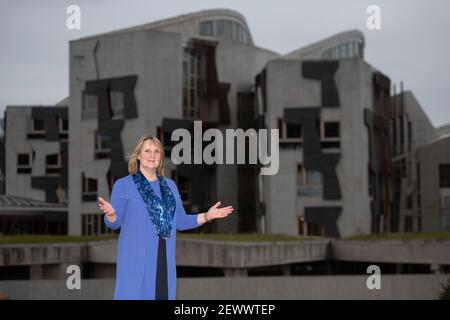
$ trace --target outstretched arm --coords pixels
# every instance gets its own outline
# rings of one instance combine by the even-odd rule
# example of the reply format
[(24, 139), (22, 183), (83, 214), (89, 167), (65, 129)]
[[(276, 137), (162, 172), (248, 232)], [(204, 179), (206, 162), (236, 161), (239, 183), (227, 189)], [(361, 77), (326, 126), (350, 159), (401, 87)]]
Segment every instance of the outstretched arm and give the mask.
[(111, 196), (110, 203), (107, 201), (100, 197), (98, 198), (99, 202), (98, 204), (100, 209), (105, 213), (104, 220), (106, 226), (111, 229), (115, 230), (120, 228), (126, 209), (127, 204), (128, 200), (122, 196), (125, 194), (120, 189), (120, 185), (116, 182), (113, 187), (113, 190)]
[(234, 207), (230, 206), (219, 208), (221, 202), (219, 201), (209, 209), (206, 213), (202, 213), (197, 215), (197, 220), (199, 224), (203, 224), (207, 222), (209, 222), (215, 219), (225, 218), (226, 217), (234, 211)]

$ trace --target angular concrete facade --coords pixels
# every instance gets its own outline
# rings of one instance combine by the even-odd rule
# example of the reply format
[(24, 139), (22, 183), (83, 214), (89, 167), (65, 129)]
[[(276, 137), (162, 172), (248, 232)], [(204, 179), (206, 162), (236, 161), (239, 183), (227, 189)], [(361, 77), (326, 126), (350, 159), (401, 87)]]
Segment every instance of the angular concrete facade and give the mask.
[[(85, 234), (100, 233), (100, 216), (96, 203), (96, 196), (108, 197), (114, 180), (127, 174), (126, 156), (131, 153), (137, 140), (144, 135), (157, 135), (164, 140), (174, 129), (183, 125), (192, 126), (192, 120), (201, 120), (209, 126), (221, 129), (237, 126), (237, 93), (251, 91), (254, 79), (269, 59), (278, 55), (252, 45), (251, 35), (242, 16), (234, 12), (226, 10), (212, 10), (152, 24), (73, 41), (70, 45), (70, 145), (70, 183), (69, 234)], [(166, 176), (176, 179), (185, 174), (189, 179), (186, 206), (186, 210), (196, 211), (205, 210), (218, 199), (226, 203), (237, 203), (237, 189), (228, 187), (237, 183), (237, 166), (216, 166), (205, 171), (200, 166), (176, 167), (170, 161), (170, 147), (166, 154)], [(204, 99), (210, 102), (207, 106), (212, 108), (216, 105), (215, 112), (211, 113), (191, 104), (189, 110), (185, 105), (185, 88), (190, 76), (206, 77), (206, 97), (200, 97), (200, 83), (188, 87), (195, 95), (195, 102)], [(231, 38), (200, 35), (199, 22), (210, 22), (219, 25), (220, 21), (230, 21), (231, 30), (244, 30), (246, 36), (240, 37), (238, 32), (230, 34)], [(237, 231), (237, 218), (232, 218), (215, 226), (217, 231)], [(205, 197), (205, 184), (215, 192)], [(203, 74), (192, 69), (206, 67)], [(93, 225), (94, 230), (82, 226), (87, 223)], [(88, 190), (83, 193), (83, 183), (88, 186)], [(190, 178), (189, 171), (198, 173)], [(198, 182), (205, 175), (209, 179)], [(195, 60), (199, 55), (206, 60)], [(204, 189), (198, 191), (197, 184)], [(165, 141), (166, 148), (170, 141)], [(193, 110), (197, 114), (189, 114)]]
[[(364, 60), (365, 40), (362, 32), (351, 29), (283, 55), (256, 46), (245, 18), (235, 11), (221, 9), (203, 11), (70, 41), (69, 98), (43, 112), (57, 112), (65, 103), (69, 126), (68, 141), (57, 141), (55, 125), (51, 124), (32, 142), (39, 150), (32, 167), (32, 180), (17, 174), (14, 164), (18, 152), (31, 149), (30, 142), (22, 137), (27, 131), (23, 120), (42, 113), (28, 108), (8, 108), (5, 118), (6, 127), (5, 172), (6, 193), (15, 196), (25, 194), (36, 200), (55, 202), (55, 178), (42, 173), (44, 157), (58, 149), (68, 154), (60, 176), (66, 176), (62, 188), (68, 199), (68, 233), (74, 235), (108, 234), (96, 203), (98, 195), (108, 199), (114, 180), (127, 175), (127, 158), (139, 138), (149, 134), (158, 136), (165, 144), (166, 176), (176, 181), (187, 212), (203, 212), (218, 200), (234, 206), (238, 214), (202, 227), (203, 232), (233, 232), (279, 233), (291, 235), (315, 235), (338, 238), (359, 234), (432, 230), (439, 230), (439, 215), (447, 215), (447, 192), (435, 178), (428, 180), (426, 175), (449, 163), (443, 154), (439, 164), (418, 149), (428, 147), (446, 150), (443, 142), (435, 143), (436, 137), (450, 131), (445, 127), (435, 130), (413, 93), (393, 90), (390, 78)], [(218, 128), (225, 137), (226, 129), (279, 129), (279, 172), (271, 176), (260, 175), (262, 164), (173, 164), (170, 157), (174, 142), (169, 140), (174, 129), (183, 128), (194, 134), (196, 120), (202, 121), (202, 129)], [(428, 197), (424, 188), (441, 196), (426, 204), (440, 209), (432, 213), (421, 209), (422, 202)]]

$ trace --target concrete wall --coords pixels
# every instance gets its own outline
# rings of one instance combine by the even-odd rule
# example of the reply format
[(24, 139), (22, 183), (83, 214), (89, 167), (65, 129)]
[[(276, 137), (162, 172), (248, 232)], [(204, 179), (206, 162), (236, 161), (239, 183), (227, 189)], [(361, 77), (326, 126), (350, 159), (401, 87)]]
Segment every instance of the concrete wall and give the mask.
[[(298, 235), (297, 217), (304, 214), (304, 207), (323, 206), (342, 206), (342, 210), (337, 222), (341, 237), (357, 234), (365, 234), (370, 232), (370, 199), (368, 193), (368, 183), (367, 164), (369, 160), (367, 128), (364, 124), (364, 108), (372, 109), (372, 76), (373, 68), (360, 59), (345, 59), (340, 61), (335, 77), (341, 106), (333, 108), (320, 108), (320, 117), (322, 121), (338, 121), (340, 125), (340, 159), (336, 167), (336, 172), (342, 196), (342, 200), (323, 200), (322, 196), (297, 196), (297, 164), (303, 162), (303, 153), (302, 148), (293, 149), (280, 149), (280, 170), (277, 175), (264, 177), (264, 200), (267, 206), (268, 232)], [(267, 106), (266, 123), (269, 128), (277, 128), (277, 118), (283, 118), (283, 108), (321, 107), (321, 88), (320, 81), (302, 78), (302, 60), (271, 60), (266, 66), (267, 74)]]
[[(151, 30), (140, 30), (89, 38), (71, 42), (70, 121), (70, 169), (69, 180), (71, 187), (71, 198), (69, 210), (69, 234), (80, 234), (82, 230), (80, 214), (99, 212), (95, 202), (81, 202), (81, 172), (85, 173), (86, 177), (98, 179), (98, 195), (109, 199), (109, 191), (106, 177), (110, 163), (110, 159), (94, 160), (94, 132), (98, 126), (96, 117), (82, 120), (81, 103), (81, 93), (86, 81), (132, 75), (136, 75), (138, 79), (134, 91), (137, 107), (137, 119), (126, 119), (121, 135), (125, 156), (131, 153), (138, 138), (146, 134), (156, 134), (157, 127), (161, 125), (163, 118), (175, 118), (182, 119), (182, 81), (183, 37), (187, 34)], [(216, 51), (216, 63), (219, 82), (231, 83), (228, 99), (231, 113), (231, 123), (229, 127), (236, 127), (236, 115), (237, 91), (250, 91), (256, 75), (270, 59), (277, 55), (269, 51), (235, 41), (219, 41)], [(237, 170), (234, 165), (218, 166), (217, 173), (217, 197), (224, 203), (237, 203)], [(232, 218), (218, 224), (218, 230), (237, 230), (237, 220)], [(168, 158), (166, 174), (170, 177), (170, 170), (175, 167)], [(185, 22), (197, 26), (197, 21)], [(223, 187), (232, 185), (236, 188)]]
[[(450, 241), (368, 241), (346, 240), (315, 240), (276, 242), (238, 242), (184, 239), (177, 239), (177, 265), (184, 266), (230, 268), (244, 268), (330, 260), (355, 261), (364, 261), (386, 263), (413, 263), (450, 265)], [(112, 264), (116, 263), (117, 240), (112, 240), (78, 244), (24, 244), (0, 245), (0, 266), (15, 266), (65, 264), (80, 264), (86, 262), (96, 264)]]
[[(46, 155), (60, 152), (60, 141), (51, 142), (43, 139), (27, 139), (27, 133), (31, 132), (32, 125), (31, 112), (31, 107), (27, 106), (8, 106), (6, 110), (7, 119), (5, 149), (7, 151), (5, 157), (5, 172), (6, 176), (5, 185), (5, 194), (25, 197), (37, 200), (46, 201), (46, 195), (45, 190), (35, 189), (31, 187), (31, 176), (45, 176), (46, 159)], [(31, 166), (32, 169), (30, 174), (17, 174), (17, 155), (20, 153), (26, 153), (30, 154)], [(31, 158), (34, 150), (35, 158)]]
[(445, 230), (442, 226), (441, 221), (440, 196), (450, 196), (450, 188), (439, 188), (439, 164), (450, 164), (450, 137), (446, 137), (438, 140), (426, 146), (420, 147), (417, 154), (420, 165), (420, 185), (421, 205), (422, 231), (434, 231)]
[[(294, 277), (258, 277), (233, 279), (227, 278), (178, 278), (177, 283), (177, 300), (213, 300), (217, 299), (226, 300), (252, 299), (257, 300), (330, 299), (334, 300), (355, 299), (369, 300), (384, 299), (420, 299), (433, 300), (437, 298), (450, 275), (381, 275), (381, 290), (369, 290), (366, 285), (368, 276), (316, 276)], [(82, 299), (91, 300), (112, 299), (114, 290), (114, 280), (88, 280), (82, 279), (80, 290), (68, 290), (65, 281), (50, 280), (20, 281), (0, 281), (0, 292), (8, 299), (37, 300), (41, 299), (60, 300), (75, 300)]]
[[(97, 127), (97, 117), (81, 121), (81, 90), (84, 89), (85, 81), (133, 75), (138, 77), (134, 91), (137, 107), (137, 119), (126, 119), (121, 134), (124, 157), (132, 152), (136, 142), (141, 136), (151, 134), (156, 135), (157, 126), (161, 125), (161, 121), (163, 117), (181, 118), (182, 70), (182, 47), (181, 36), (177, 34), (157, 31), (140, 31), (71, 42), (70, 55), (71, 59), (70, 102), (70, 166), (69, 181), (70, 185), (69, 228), (69, 234), (80, 234), (82, 229), (81, 222), (81, 213), (99, 213), (96, 202), (81, 203), (81, 172), (85, 172), (87, 177), (98, 179), (98, 195), (108, 199), (110, 193), (107, 181), (107, 174), (111, 159), (94, 160), (94, 132)], [(93, 50), (97, 46), (95, 58)]]
[[(228, 94), (228, 102), (230, 110), (230, 125), (220, 127), (225, 138), (225, 128), (237, 128), (237, 96), (238, 92), (252, 92), (253, 86), (256, 75), (262, 70), (268, 61), (277, 57), (277, 55), (269, 51), (234, 41), (223, 40), (219, 42), (216, 51), (216, 63), (217, 67), (218, 81), (231, 84)], [(217, 200), (233, 205), (239, 213), (238, 200), (238, 186), (237, 165), (233, 164), (216, 165), (216, 180)], [(236, 233), (238, 223), (236, 215), (231, 215), (229, 218), (215, 222), (217, 226), (217, 232), (228, 232), (233, 229)]]

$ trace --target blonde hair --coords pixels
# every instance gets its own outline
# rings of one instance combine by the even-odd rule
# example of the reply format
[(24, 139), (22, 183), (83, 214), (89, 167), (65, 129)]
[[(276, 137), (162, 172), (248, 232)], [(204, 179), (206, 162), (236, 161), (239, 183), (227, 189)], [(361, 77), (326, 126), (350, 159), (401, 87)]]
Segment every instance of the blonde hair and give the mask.
[(164, 177), (165, 175), (164, 169), (165, 167), (165, 157), (164, 148), (161, 142), (157, 137), (149, 135), (150, 136), (145, 136), (140, 138), (137, 143), (134, 149), (133, 153), (128, 156), (129, 160), (128, 161), (128, 172), (131, 174), (136, 174), (139, 169), (140, 160), (138, 160), (138, 156), (143, 146), (144, 142), (149, 140), (153, 142), (160, 152), (160, 162), (157, 169), (158, 174)]

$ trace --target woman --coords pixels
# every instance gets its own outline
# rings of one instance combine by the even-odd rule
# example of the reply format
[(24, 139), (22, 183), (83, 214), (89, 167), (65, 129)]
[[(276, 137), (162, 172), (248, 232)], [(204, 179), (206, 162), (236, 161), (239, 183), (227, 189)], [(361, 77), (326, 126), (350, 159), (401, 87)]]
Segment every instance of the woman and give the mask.
[(195, 228), (214, 219), (227, 217), (233, 210), (232, 206), (221, 208), (219, 201), (205, 213), (194, 215), (186, 215), (177, 187), (173, 180), (164, 177), (164, 149), (158, 138), (151, 136), (140, 138), (135, 148), (133, 154), (129, 156), (128, 170), (130, 174), (114, 183), (110, 203), (99, 197), (99, 207), (105, 213), (104, 220), (106, 226), (114, 230), (121, 228), (118, 245), (116, 276), (116, 283), (114, 299), (176, 299), (176, 264), (175, 260), (176, 236), (174, 229), (183, 230)]

